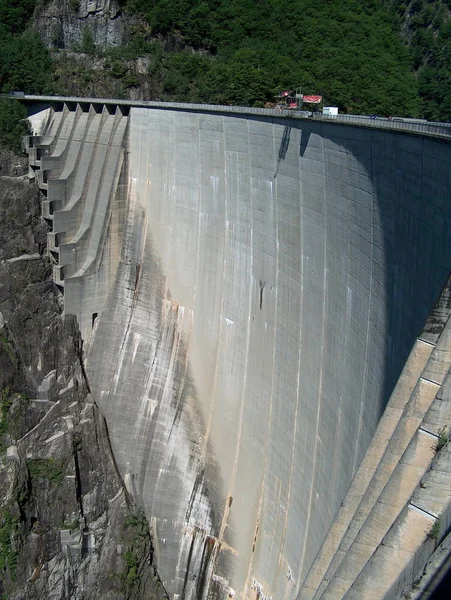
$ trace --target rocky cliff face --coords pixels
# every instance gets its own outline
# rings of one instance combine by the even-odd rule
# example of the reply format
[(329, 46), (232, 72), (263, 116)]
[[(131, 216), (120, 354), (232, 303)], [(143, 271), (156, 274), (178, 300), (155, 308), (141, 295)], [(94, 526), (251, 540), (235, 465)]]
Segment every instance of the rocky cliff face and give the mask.
[(167, 597), (154, 567), (148, 524), (133, 504), (117, 471), (110, 447), (105, 423), (91, 396), (82, 361), (82, 346), (75, 319), (61, 316), (59, 291), (49, 278), (50, 266), (42, 254), (45, 241), (45, 226), (39, 216), (39, 191), (23, 174), (26, 169), (26, 161), (3, 153), (0, 157), (0, 507), (0, 596), (16, 600), (104, 599), (111, 600), (133, 598), (162, 600)]
[(97, 47), (117, 46), (126, 42), (127, 35), (124, 20), (124, 16), (117, 0), (53, 0), (38, 8), (35, 15), (35, 25), (41, 38), (48, 47), (71, 49), (84, 43), (94, 43)]

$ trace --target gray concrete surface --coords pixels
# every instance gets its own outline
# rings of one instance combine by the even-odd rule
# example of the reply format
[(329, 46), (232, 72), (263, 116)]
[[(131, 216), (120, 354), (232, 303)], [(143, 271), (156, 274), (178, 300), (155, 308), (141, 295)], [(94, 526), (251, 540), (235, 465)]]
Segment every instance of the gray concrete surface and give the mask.
[[(365, 128), (418, 133), (427, 136), (439, 138), (449, 138), (451, 134), (451, 123), (430, 122), (424, 119), (417, 119), (398, 117), (387, 117), (341, 114), (331, 116), (307, 110), (296, 110), (276, 108), (264, 108), (168, 102), (144, 100), (129, 100), (123, 99), (28, 95), (24, 95), (19, 99), (29, 108), (29, 116), (32, 120), (35, 114), (50, 106), (61, 107), (68, 103), (73, 109), (77, 104), (103, 106), (111, 106), (157, 108), (161, 110), (232, 115), (241, 115), (313, 120), (317, 122), (332, 122)], [(19, 98), (13, 93), (11, 94), (0, 94), (0, 97)]]
[[(52, 219), (55, 225), (67, 212), (70, 232), (59, 249), (60, 269), (64, 269), (65, 309), (77, 315), (88, 350), (86, 367), (94, 395), (106, 416), (115, 456), (128, 483), (152, 520), (160, 575), (173, 599), (199, 600), (231, 597), (281, 600), (297, 598), (366, 451), (407, 358), (448, 275), (451, 262), (450, 145), (445, 139), (276, 115), (135, 107), (131, 106), (128, 117), (106, 117), (128, 125), (127, 135), (108, 142), (104, 195), (84, 193), (90, 186), (74, 177), (73, 197), (66, 192)], [(74, 126), (54, 114), (40, 140), (76, 165), (88, 145), (84, 142), (72, 151), (57, 136)], [(53, 182), (51, 173), (47, 186), (49, 203)], [(118, 149), (126, 144), (128, 161)], [(93, 224), (86, 238), (84, 222)]]
[[(392, 527), (392, 539), (396, 539), (397, 545), (403, 545), (409, 550), (405, 553), (411, 556), (422, 543), (436, 518), (442, 514), (442, 510), (428, 515), (421, 514), (420, 524), (426, 522), (426, 527), (419, 535), (402, 527), (397, 537), (393, 535), (404, 508), (410, 505), (418, 509), (418, 502), (411, 500), (416, 488), (426, 485), (427, 473), (434, 462), (439, 429), (448, 425), (445, 415), (451, 415), (449, 398), (443, 392), (444, 376), (436, 378), (435, 383), (425, 377), (436, 371), (440, 363), (442, 373), (447, 373), (451, 365), (449, 339), (451, 327), (449, 308), (445, 328), (421, 373), (415, 373), (410, 369), (405, 369), (398, 382), (407, 374), (406, 381), (416, 384), (412, 391), (397, 388), (387, 408), (393, 408), (393, 399), (408, 399), (396, 421), (396, 428), (388, 437), (384, 453), (370, 471), (371, 479), (365, 493), (361, 494), (359, 506), (353, 515), (352, 519), (319, 589), (313, 597), (324, 600), (347, 597), (358, 580), (364, 578), (364, 586), (360, 585), (359, 598), (371, 597), (371, 591), (385, 598), (391, 583), (389, 570), (375, 577), (374, 556), (383, 552), (382, 546), (387, 546), (385, 538)], [(392, 572), (398, 565), (397, 578), (402, 573), (401, 558), (399, 553), (391, 558)], [(382, 436), (375, 434), (369, 449), (384, 443)], [(432, 418), (444, 403), (448, 405), (440, 419)], [(444, 477), (451, 475), (451, 465), (445, 460)], [(445, 505), (450, 498), (446, 490), (442, 497)], [(369, 572), (374, 585), (368, 584), (368, 577), (362, 576)], [(433, 490), (438, 498), (443, 491), (443, 484), (440, 490)], [(387, 409), (378, 427), (378, 433), (387, 413)], [(303, 593), (301, 597), (306, 600), (312, 595)], [(415, 572), (423, 572), (417, 563)], [(413, 516), (413, 522), (417, 519), (418, 511)], [(347, 496), (341, 506), (348, 503)], [(425, 345), (420, 339), (417, 345)]]

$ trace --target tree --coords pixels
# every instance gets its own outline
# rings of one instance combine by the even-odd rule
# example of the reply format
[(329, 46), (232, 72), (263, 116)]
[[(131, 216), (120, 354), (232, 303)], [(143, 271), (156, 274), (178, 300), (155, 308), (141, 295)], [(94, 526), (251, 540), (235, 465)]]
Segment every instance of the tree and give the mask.
[(22, 138), (30, 131), (25, 107), (15, 100), (0, 99), (0, 144), (7, 147), (18, 154), (21, 150), (21, 146)]

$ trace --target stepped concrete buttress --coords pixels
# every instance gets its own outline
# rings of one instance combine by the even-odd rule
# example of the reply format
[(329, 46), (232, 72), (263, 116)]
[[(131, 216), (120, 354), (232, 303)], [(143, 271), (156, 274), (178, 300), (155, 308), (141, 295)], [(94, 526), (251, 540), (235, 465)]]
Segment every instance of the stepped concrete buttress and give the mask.
[(91, 330), (96, 317), (102, 310), (114, 279), (120, 258), (121, 234), (127, 194), (126, 189), (125, 138), (128, 119), (118, 107), (77, 106), (72, 111), (65, 105), (61, 111), (46, 111), (39, 136), (32, 137), (29, 141), (29, 162), (37, 181), (45, 195), (42, 205), (42, 214), (52, 226), (47, 240), (49, 253), (54, 262), (53, 273), (55, 283), (65, 290), (65, 313), (76, 315), (84, 336)]
[[(70, 103), (45, 114), (45, 127), (29, 144), (30, 164), (45, 195), (42, 214), (52, 225), (48, 249), (55, 262), (54, 278), (64, 291), (65, 312), (76, 313), (87, 349), (86, 368), (93, 394), (106, 416), (115, 457), (127, 484), (150, 518), (160, 576), (173, 600), (360, 598), (395, 597), (407, 590), (449, 529), (449, 489), (431, 495), (437, 476), (449, 468), (447, 447), (437, 455), (434, 449), (441, 428), (451, 426), (448, 377), (450, 361), (449, 286), (442, 291), (451, 267), (451, 147), (447, 139), (333, 122), (187, 106), (144, 107)], [(442, 514), (433, 539), (427, 533)]]

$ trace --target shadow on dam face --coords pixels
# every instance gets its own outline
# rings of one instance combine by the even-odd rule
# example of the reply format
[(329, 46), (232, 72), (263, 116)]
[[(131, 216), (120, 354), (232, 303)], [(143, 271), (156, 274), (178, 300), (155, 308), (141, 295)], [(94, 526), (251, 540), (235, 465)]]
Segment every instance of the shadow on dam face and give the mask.
[(411, 348), (450, 271), (450, 144), (424, 137), (316, 122), (131, 108), (129, 119), (129, 173), (128, 212), (121, 241), (121, 259), (116, 278), (90, 343), (87, 367), (95, 396), (106, 416), (118, 465), (151, 520), (159, 571), (171, 597), (194, 600), (222, 598), (295, 598), (352, 480)]

